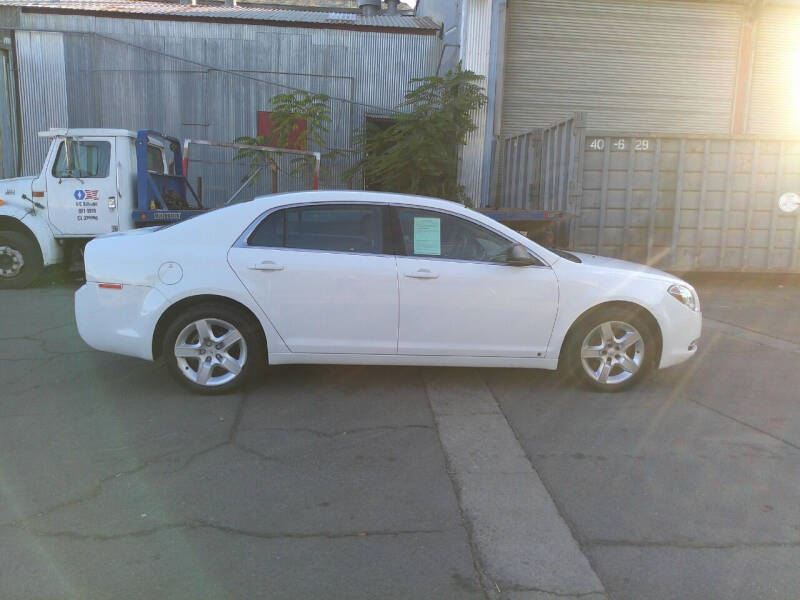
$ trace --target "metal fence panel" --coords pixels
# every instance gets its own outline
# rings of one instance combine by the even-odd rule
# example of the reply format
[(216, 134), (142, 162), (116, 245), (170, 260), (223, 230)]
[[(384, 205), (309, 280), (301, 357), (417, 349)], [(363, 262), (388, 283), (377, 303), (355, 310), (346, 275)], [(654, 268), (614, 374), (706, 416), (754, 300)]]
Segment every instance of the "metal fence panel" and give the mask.
[(774, 138), (635, 134), (620, 135), (602, 133), (586, 135), (582, 172), (582, 192), (578, 219), (574, 226), (571, 244), (574, 249), (628, 259), (674, 270), (701, 270), (782, 271), (799, 270), (800, 216), (781, 213), (777, 207), (777, 199), (784, 191), (800, 192), (800, 140), (778, 140)]
[(579, 184), (583, 130), (585, 126), (585, 113), (577, 113), (572, 117), (554, 124), (549, 127), (536, 129), (514, 136), (502, 136), (496, 142), (493, 169), (492, 206), (498, 208), (520, 208), (534, 210), (576, 212), (578, 205), (576, 191), (580, 189)]

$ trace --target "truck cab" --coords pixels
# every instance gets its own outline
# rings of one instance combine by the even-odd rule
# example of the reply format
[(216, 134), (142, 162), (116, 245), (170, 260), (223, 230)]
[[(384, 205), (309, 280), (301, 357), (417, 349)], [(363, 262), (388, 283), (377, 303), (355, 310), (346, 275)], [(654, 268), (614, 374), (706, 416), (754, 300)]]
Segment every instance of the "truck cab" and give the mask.
[(38, 135), (52, 140), (41, 171), (37, 176), (0, 181), (0, 288), (23, 287), (34, 280), (44, 266), (80, 259), (83, 247), (89, 240), (99, 235), (186, 218), (189, 212), (197, 212), (201, 207), (197, 200), (194, 211), (168, 211), (170, 198), (182, 200), (176, 208), (190, 208), (185, 199), (188, 184), (183, 177), (180, 145), (177, 140), (152, 131), (86, 128), (82, 129), (51, 129)]
[[(56, 239), (89, 238), (134, 227), (132, 214), (136, 204), (136, 189), (138, 165), (136, 147), (137, 133), (126, 130), (51, 130), (39, 136), (53, 138), (42, 173), (32, 183), (32, 193), (41, 192), (46, 201), (48, 221)], [(151, 141), (146, 147), (147, 172), (166, 173), (168, 168), (163, 142)]]

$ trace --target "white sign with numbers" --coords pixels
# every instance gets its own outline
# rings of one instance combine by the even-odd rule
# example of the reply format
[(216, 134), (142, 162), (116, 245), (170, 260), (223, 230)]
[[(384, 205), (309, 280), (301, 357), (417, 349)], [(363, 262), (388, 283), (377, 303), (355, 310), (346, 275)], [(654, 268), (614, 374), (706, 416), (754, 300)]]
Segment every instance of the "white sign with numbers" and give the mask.
[(644, 152), (649, 151), (651, 147), (650, 140), (645, 138), (619, 138), (611, 137), (607, 138), (599, 137), (591, 137), (587, 139), (586, 146), (589, 151), (605, 151), (607, 144), (610, 151), (627, 151), (632, 148), (638, 152)]

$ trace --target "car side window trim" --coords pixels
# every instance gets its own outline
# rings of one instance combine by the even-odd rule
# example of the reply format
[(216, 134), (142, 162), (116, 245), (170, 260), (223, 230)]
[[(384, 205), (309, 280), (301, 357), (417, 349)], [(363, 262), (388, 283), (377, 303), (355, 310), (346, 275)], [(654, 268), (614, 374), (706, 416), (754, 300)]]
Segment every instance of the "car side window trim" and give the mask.
[[(250, 224), (234, 243), (233, 247), (267, 249), (285, 251), (343, 254), (365, 256), (394, 256), (394, 248), (395, 242), (389, 214), (388, 204), (384, 202), (343, 201), (309, 202), (295, 203), (273, 207), (260, 215)], [(331, 206), (343, 206), (372, 206), (380, 209), (382, 230), (383, 234), (382, 247), (380, 252), (360, 252), (341, 250), (287, 247), (287, 211), (294, 208), (307, 208)], [(250, 243), (251, 236), (260, 225), (278, 211), (283, 211), (283, 237), (281, 246), (264, 246)]]
[[(416, 255), (407, 253), (405, 247), (397, 209), (400, 208), (439, 213), (457, 219), (462, 219), (495, 235), (502, 238), (512, 244), (520, 243), (499, 232), (476, 220), (460, 214), (454, 213), (438, 208), (410, 204), (392, 203), (389, 205), (392, 215), (393, 237), (397, 256), (412, 259), (445, 261), (452, 262), (489, 265), (504, 267), (509, 266), (501, 262), (483, 261), (464, 259), (451, 258), (432, 255)], [(525, 249), (540, 263), (528, 266), (538, 268), (550, 268), (548, 264), (527, 246)]]
[[(343, 200), (319, 202), (301, 202), (272, 207), (259, 215), (243, 232), (232, 247), (269, 249), (285, 251), (334, 253), (369, 256), (396, 256), (415, 259), (448, 261), (453, 262), (489, 265), (501, 267), (508, 265), (495, 262), (479, 262), (467, 260), (430, 256), (422, 257), (420, 256), (406, 255), (396, 208), (406, 208), (431, 211), (466, 220), (495, 234), (505, 239), (511, 243), (519, 243), (506, 235), (470, 217), (435, 207), (422, 206), (413, 204), (382, 202)], [(285, 248), (286, 226), (286, 216), (284, 211), (284, 234), (283, 247), (250, 245), (248, 239), (261, 222), (276, 212), (298, 207), (332, 205), (370, 205), (383, 207), (384, 231), (383, 253), (362, 253), (331, 250), (325, 250), (290, 248)], [(541, 264), (529, 266), (535, 268), (550, 268), (549, 264), (534, 251), (526, 246), (526, 250)], [(387, 236), (387, 227), (391, 234)]]

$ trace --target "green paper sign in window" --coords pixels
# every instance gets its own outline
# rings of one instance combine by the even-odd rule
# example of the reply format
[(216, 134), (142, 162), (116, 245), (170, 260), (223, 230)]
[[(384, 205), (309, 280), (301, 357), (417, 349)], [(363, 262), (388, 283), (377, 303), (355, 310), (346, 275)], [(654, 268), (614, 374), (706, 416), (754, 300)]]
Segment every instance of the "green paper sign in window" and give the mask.
[(414, 255), (426, 255), (441, 256), (441, 219), (437, 218), (423, 217), (414, 217)]

